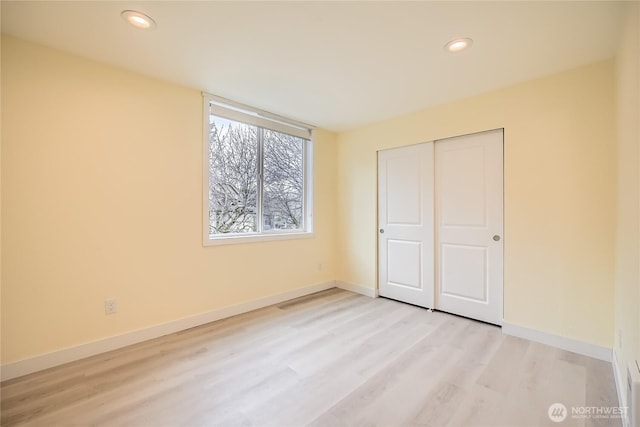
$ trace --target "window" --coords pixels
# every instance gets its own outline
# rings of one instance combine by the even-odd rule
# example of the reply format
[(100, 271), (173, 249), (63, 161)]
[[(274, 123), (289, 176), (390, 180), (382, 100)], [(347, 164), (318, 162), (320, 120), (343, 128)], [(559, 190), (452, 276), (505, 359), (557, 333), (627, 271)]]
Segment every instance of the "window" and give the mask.
[(307, 235), (312, 231), (311, 198), (311, 129), (307, 126), (210, 95), (204, 95), (205, 137), (205, 177), (204, 224), (205, 244), (226, 243), (250, 239), (289, 238)]

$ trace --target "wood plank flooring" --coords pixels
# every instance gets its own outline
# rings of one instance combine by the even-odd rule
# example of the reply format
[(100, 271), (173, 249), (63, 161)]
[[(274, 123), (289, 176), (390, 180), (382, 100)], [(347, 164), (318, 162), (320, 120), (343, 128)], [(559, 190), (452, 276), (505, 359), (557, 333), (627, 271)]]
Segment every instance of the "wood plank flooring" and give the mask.
[(567, 406), (618, 406), (611, 364), (503, 334), (498, 327), (385, 299), (374, 299), (337, 289), (333, 289), (9, 381), (0, 384), (2, 426), (316, 426), (621, 426), (620, 420), (570, 417), (557, 425), (546, 415), (550, 404), (559, 402)]

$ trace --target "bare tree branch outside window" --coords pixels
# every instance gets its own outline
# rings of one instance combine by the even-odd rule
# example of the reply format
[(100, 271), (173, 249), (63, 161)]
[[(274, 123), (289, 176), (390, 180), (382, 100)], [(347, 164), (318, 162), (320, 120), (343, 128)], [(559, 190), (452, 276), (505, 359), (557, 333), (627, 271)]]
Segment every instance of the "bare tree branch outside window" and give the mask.
[[(259, 226), (263, 231), (303, 229), (304, 207), (304, 149), (306, 140), (298, 137), (219, 117), (211, 116), (209, 139), (209, 234), (238, 233), (252, 233), (259, 230)], [(263, 217), (257, 218), (261, 211)]]
[(304, 175), (304, 139), (277, 132), (264, 130), (264, 183), (263, 210), (264, 229), (298, 229), (302, 227), (303, 207)]

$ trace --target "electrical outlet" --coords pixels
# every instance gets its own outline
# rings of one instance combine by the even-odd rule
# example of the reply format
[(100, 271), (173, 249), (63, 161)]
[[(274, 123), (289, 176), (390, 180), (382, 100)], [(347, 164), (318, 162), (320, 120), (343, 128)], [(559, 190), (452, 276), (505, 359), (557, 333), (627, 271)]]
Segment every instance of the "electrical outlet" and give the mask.
[(104, 304), (105, 314), (107, 315), (111, 314), (115, 314), (118, 310), (117, 300), (114, 298), (108, 298), (110, 299), (106, 299)]

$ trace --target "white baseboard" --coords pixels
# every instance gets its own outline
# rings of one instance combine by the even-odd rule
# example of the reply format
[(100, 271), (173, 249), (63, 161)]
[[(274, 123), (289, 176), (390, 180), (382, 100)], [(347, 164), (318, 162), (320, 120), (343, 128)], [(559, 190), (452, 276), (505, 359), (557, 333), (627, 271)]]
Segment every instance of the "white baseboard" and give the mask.
[[(106, 352), (222, 319), (244, 313), (306, 295), (336, 287), (374, 298), (378, 297), (378, 290), (341, 281), (328, 281), (226, 307), (110, 337), (47, 353), (0, 366), (0, 380), (4, 381)], [(502, 326), (503, 333), (527, 339), (613, 363), (619, 400), (622, 397), (619, 378), (616, 364), (616, 358), (612, 356), (612, 349), (543, 332), (517, 325), (504, 322)]]
[(378, 290), (360, 285), (353, 284), (341, 281), (336, 281), (336, 287), (346, 290), (364, 295), (373, 298), (378, 298)]
[(503, 333), (537, 342), (558, 348), (587, 356), (608, 362), (612, 362), (612, 349), (605, 347), (593, 344), (532, 329), (517, 325), (503, 322), (502, 329)]
[[(621, 407), (626, 407), (626, 397), (623, 391), (623, 385), (626, 385), (626, 378), (620, 378), (619, 375), (617, 354), (614, 347), (612, 355), (612, 364), (613, 374), (615, 382), (618, 400), (618, 405)], [(622, 425), (627, 427), (627, 420), (623, 416)]]
[(222, 308), (133, 331), (40, 355), (0, 366), (0, 379), (4, 381), (88, 357), (187, 329), (275, 304), (306, 295), (336, 287), (335, 281), (329, 281), (281, 293)]

